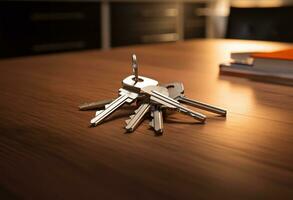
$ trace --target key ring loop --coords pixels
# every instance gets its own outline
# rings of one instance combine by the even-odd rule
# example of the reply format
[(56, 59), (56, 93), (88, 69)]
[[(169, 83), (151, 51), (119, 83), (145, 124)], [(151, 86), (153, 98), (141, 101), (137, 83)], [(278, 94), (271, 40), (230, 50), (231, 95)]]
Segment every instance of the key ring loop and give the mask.
[(134, 81), (137, 82), (139, 81), (138, 74), (138, 69), (137, 58), (135, 54), (132, 54), (132, 69), (134, 77)]

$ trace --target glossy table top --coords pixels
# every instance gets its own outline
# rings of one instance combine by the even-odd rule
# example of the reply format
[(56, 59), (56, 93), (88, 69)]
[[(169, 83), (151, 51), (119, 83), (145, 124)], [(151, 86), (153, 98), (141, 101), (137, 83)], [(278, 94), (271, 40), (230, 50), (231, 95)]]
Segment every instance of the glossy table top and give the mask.
[[(104, 51), (88, 51), (64, 53), (0, 60), (0, 158), (0, 195), (1, 199), (140, 199), (260, 199), (293, 199), (293, 87), (256, 82), (240, 78), (219, 75), (219, 63), (227, 61), (231, 52), (240, 51), (275, 50), (293, 46), (280, 43), (231, 40), (195, 40), (175, 43), (127, 47)], [(130, 57), (132, 53), (136, 53), (138, 57), (140, 75), (151, 77), (162, 83), (181, 81), (185, 84), (185, 93), (189, 97), (228, 109), (227, 119), (210, 113), (202, 112), (208, 116), (206, 124), (199, 124), (191, 118), (176, 112), (165, 119), (163, 136), (157, 137), (149, 127), (148, 120), (144, 121), (134, 133), (126, 134), (124, 128), (126, 118), (136, 107), (127, 106), (113, 114), (106, 122), (95, 128), (89, 128), (89, 121), (95, 115), (93, 111), (86, 112), (78, 111), (77, 106), (84, 102), (116, 97), (122, 79), (131, 73)]]

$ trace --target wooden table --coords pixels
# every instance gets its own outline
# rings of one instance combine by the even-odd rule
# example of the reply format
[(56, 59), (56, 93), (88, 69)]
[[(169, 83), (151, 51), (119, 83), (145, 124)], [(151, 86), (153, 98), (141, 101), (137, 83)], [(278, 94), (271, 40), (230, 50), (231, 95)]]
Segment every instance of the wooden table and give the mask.
[[(229, 40), (200, 40), (177, 43), (121, 48), (106, 51), (87, 51), (0, 60), (0, 157), (0, 199), (168, 199), (293, 199), (293, 88), (291, 87), (255, 82), (235, 77), (219, 76), (218, 64), (228, 60), (230, 51), (276, 50), (292, 45), (277, 43)], [(213, 114), (204, 112), (208, 117), (206, 125), (197, 124), (194, 120), (179, 113), (168, 116), (164, 125), (165, 133), (158, 138), (149, 127), (147, 119), (133, 134), (124, 134), (124, 121), (136, 107), (128, 105), (113, 115), (100, 126), (93, 128), (88, 127), (94, 112), (79, 112), (77, 106), (82, 103), (99, 99), (116, 97), (122, 79), (131, 73), (130, 56), (133, 52), (137, 54), (140, 68), (139, 74), (157, 79), (163, 83), (175, 81), (184, 81), (187, 96), (228, 109), (228, 115), (226, 119)]]

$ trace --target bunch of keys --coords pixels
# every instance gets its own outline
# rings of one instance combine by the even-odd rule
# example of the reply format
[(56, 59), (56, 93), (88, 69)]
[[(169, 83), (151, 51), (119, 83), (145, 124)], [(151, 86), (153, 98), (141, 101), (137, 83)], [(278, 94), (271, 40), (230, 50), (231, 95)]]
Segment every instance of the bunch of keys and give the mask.
[(122, 105), (136, 103), (137, 108), (126, 122), (125, 128), (127, 132), (133, 132), (145, 118), (150, 117), (150, 125), (157, 134), (163, 134), (163, 111), (166, 109), (174, 110), (187, 115), (202, 123), (206, 121), (206, 116), (191, 109), (187, 108), (184, 104), (218, 114), (224, 117), (226, 116), (227, 110), (201, 102), (187, 98), (184, 94), (184, 88), (183, 83), (179, 82), (164, 84), (159, 84), (159, 82), (150, 78), (138, 75), (138, 69), (137, 58), (134, 53), (132, 56), (132, 68), (133, 74), (122, 80), (122, 86), (118, 91), (119, 96), (115, 99), (109, 99), (83, 104), (79, 106), (79, 110), (97, 110), (95, 117), (90, 120), (91, 126), (96, 126), (100, 124), (108, 117), (122, 106)]

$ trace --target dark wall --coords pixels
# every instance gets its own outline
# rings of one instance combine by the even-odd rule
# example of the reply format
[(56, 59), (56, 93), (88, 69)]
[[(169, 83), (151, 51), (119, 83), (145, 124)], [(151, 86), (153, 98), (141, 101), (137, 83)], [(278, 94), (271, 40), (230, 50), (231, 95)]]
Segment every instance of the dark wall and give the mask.
[(100, 4), (92, 2), (83, 3), (77, 2), (0, 2), (0, 56), (2, 57), (26, 55), (71, 50), (76, 50), (94, 48), (98, 48), (101, 46), (100, 21)]
[(232, 7), (230, 13), (227, 30), (227, 38), (245, 39), (258, 40), (279, 41), (286, 42), (293, 42), (293, 6), (286, 6), (288, 7), (264, 8), (238, 8)]

